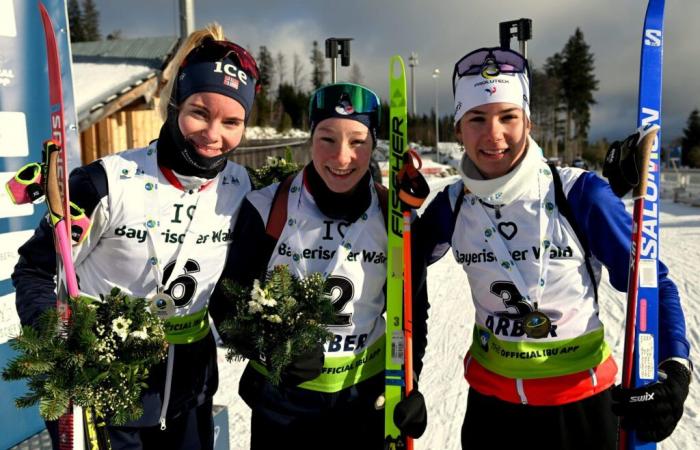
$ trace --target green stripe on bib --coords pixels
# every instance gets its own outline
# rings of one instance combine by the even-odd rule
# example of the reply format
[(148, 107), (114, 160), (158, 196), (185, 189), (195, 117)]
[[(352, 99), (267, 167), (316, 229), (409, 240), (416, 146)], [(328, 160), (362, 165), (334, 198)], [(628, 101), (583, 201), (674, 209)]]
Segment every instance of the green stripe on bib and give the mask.
[[(341, 356), (335, 357), (325, 353), (325, 360), (321, 375), (315, 379), (299, 384), (300, 388), (321, 392), (332, 393), (350, 387), (384, 371), (384, 339), (383, 334), (376, 342), (367, 348), (362, 353), (349, 356)], [(268, 373), (263, 365), (255, 361), (250, 361), (251, 366), (257, 371), (263, 374)]]
[(202, 310), (188, 315), (182, 316), (171, 317), (165, 320), (165, 332), (167, 341), (172, 344), (187, 344), (201, 340), (209, 333), (210, 329), (208, 318), (208, 308), (203, 308)]
[(489, 329), (474, 326), (473, 339), (470, 349), (471, 355), (482, 365), (489, 370), (503, 376), (511, 378), (532, 379), (546, 378), (571, 374), (595, 367), (610, 356), (610, 349), (604, 339), (604, 331), (602, 327), (597, 330), (575, 338), (552, 341), (508, 341), (497, 339)]

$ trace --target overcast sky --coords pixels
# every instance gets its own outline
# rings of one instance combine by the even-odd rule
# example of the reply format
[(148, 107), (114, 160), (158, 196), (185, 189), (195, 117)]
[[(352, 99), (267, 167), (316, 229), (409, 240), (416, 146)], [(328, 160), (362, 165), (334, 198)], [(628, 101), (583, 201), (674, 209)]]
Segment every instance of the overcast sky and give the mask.
[[(561, 49), (577, 27), (581, 28), (594, 56), (599, 89), (595, 94), (597, 105), (593, 105), (590, 134), (591, 139), (621, 137), (635, 128), (640, 47), (646, 0), (343, 0), (311, 0), (307, 1), (277, 0), (193, 0), (195, 5), (195, 26), (200, 27), (212, 21), (221, 23), (228, 37), (256, 53), (259, 45), (266, 45), (275, 55), (279, 50), (285, 53), (289, 69), (294, 53), (298, 53), (307, 65), (313, 39), (322, 45), (327, 37), (353, 37), (351, 59), (360, 65), (364, 83), (386, 98), (388, 82), (388, 60), (391, 55), (400, 54), (407, 60), (413, 50), (419, 55), (419, 65), (415, 70), (418, 112), (429, 113), (434, 104), (436, 83), (431, 76), (436, 67), (442, 72), (437, 84), (440, 115), (452, 109), (450, 78), (454, 62), (469, 51), (482, 46), (498, 45), (498, 22), (525, 17), (533, 19), (533, 39), (528, 46), (529, 59), (535, 67), (541, 66), (545, 59)], [(681, 135), (688, 116), (694, 108), (700, 108), (700, 34), (697, 29), (700, 16), (700, 0), (666, 0), (662, 119), (664, 142)], [(119, 28), (125, 37), (163, 36), (178, 34), (177, 0), (95, 0), (101, 15), (101, 30), (104, 35)], [(349, 78), (349, 69), (339, 66), (338, 80)]]

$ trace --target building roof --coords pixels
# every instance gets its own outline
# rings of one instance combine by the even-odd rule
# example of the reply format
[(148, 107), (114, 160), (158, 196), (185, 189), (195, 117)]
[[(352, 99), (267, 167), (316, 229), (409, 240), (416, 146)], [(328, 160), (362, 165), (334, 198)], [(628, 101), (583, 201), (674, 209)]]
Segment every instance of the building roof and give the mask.
[(74, 62), (105, 62), (113, 59), (121, 62), (132, 60), (155, 68), (162, 69), (172, 52), (173, 54), (179, 38), (172, 36), (161, 37), (126, 39), (73, 43), (71, 49)]
[(177, 47), (178, 37), (156, 37), (76, 43), (71, 45), (73, 64), (73, 78), (75, 101), (78, 117), (79, 127), (81, 131), (98, 121), (139, 98), (144, 97), (148, 99), (155, 93), (158, 87), (158, 76), (172, 56)]

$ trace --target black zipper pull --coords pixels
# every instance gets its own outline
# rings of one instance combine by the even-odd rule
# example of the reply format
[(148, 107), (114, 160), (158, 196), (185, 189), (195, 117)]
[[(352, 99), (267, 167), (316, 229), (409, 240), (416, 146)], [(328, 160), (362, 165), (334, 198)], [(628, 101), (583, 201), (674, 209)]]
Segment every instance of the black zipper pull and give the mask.
[(494, 205), (496, 219), (500, 219), (501, 217), (500, 208), (502, 207), (499, 205)]

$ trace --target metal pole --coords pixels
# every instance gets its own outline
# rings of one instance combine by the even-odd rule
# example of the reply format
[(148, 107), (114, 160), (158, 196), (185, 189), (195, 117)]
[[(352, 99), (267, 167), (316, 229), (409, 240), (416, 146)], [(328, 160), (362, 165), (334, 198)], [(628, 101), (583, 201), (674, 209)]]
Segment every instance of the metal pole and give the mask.
[(501, 48), (510, 48), (510, 39), (516, 36), (519, 43), (519, 52), (527, 59), (527, 41), (532, 39), (532, 19), (522, 18), (517, 20), (502, 22), (499, 25), (499, 37)]
[(328, 38), (325, 42), (325, 54), (326, 58), (330, 59), (331, 79), (331, 83), (337, 83), (337, 62), (339, 51), (341, 55), (341, 66), (350, 66), (350, 42), (353, 38)]
[(337, 59), (336, 57), (332, 57), (331, 59), (330, 57), (331, 63), (331, 81), (332, 83), (336, 83), (337, 77)]
[(412, 113), (414, 116), (417, 114), (416, 109), (416, 96), (414, 76), (414, 67), (418, 65), (418, 56), (414, 51), (409, 58), (409, 66), (411, 70), (411, 91)]
[(438, 99), (438, 87), (439, 83), (438, 80), (440, 72), (438, 68), (434, 69), (432, 77), (435, 79), (435, 137), (436, 141), (435, 146), (437, 162), (440, 162), (439, 141), (439, 122)]
[(179, 0), (179, 10), (180, 34), (183, 39), (185, 38), (194, 31), (194, 0)]

